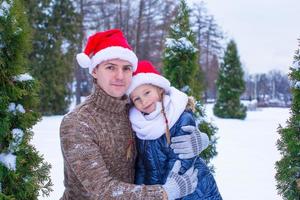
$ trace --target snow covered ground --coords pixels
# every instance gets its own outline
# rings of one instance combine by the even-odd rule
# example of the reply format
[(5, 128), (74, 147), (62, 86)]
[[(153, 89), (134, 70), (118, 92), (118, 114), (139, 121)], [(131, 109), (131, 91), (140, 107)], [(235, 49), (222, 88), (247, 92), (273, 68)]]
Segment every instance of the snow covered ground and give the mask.
[(59, 200), (64, 190), (63, 179), (64, 179), (63, 174), (63, 160), (61, 152), (59, 136), (59, 127), (63, 116), (53, 116), (49, 117), (43, 117), (42, 120), (33, 127), (33, 130), (35, 134), (32, 141), (35, 146), (40, 153), (44, 155), (45, 160), (50, 163), (51, 163), (52, 167), (51, 172), (51, 178), (54, 185), (52, 188), (54, 190), (49, 197), (39, 197), (39, 200)]
[[(289, 117), (289, 109), (283, 108), (266, 108), (255, 111), (248, 112), (245, 120), (221, 119), (212, 115), (212, 104), (208, 104), (206, 107), (207, 116), (219, 129), (217, 136), (219, 137), (217, 146), (218, 156), (213, 160), (216, 170), (215, 176), (220, 191), (224, 200), (282, 200), (277, 194), (276, 188), (274, 163), (280, 159), (280, 155), (276, 148), (276, 142), (279, 136), (277, 130), (279, 124), (284, 126), (286, 121)], [(37, 124), (33, 128), (35, 135), (32, 142), (48, 162), (52, 163), (51, 177), (54, 184), (53, 188), (54, 190), (49, 197), (40, 197), (39, 200), (58, 200), (61, 196), (64, 190), (63, 181), (63, 164), (59, 139), (59, 125), (63, 116), (53, 116), (51, 117), (45, 117)]]

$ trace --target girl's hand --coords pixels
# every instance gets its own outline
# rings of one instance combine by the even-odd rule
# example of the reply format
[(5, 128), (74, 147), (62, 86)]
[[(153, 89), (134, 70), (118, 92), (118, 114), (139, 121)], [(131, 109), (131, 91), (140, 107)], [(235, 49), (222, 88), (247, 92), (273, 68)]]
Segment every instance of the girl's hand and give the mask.
[(193, 168), (195, 167), (193, 166), (182, 175), (179, 175), (178, 173), (181, 167), (181, 163), (178, 159), (174, 164), (174, 165), (167, 178), (166, 183), (162, 186), (167, 194), (169, 200), (174, 200), (188, 195), (194, 192), (196, 188), (198, 182), (197, 173), (198, 175), (198, 170)]
[(209, 146), (209, 140), (208, 135), (202, 132), (194, 126), (184, 126), (180, 128), (185, 132), (189, 132), (191, 134), (174, 137), (171, 138), (171, 143), (170, 147), (174, 150), (174, 153), (179, 154), (179, 158), (182, 159), (189, 159), (194, 157), (198, 155)]

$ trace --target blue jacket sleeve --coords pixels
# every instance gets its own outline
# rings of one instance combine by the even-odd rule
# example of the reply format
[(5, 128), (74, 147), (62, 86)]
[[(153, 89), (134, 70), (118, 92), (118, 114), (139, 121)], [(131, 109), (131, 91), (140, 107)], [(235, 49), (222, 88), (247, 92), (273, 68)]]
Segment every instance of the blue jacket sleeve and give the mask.
[(135, 175), (135, 184), (139, 185), (144, 184), (145, 169), (144, 166), (143, 159), (140, 154), (139, 151), (141, 150), (140, 147), (142, 140), (141, 142), (138, 138), (136, 141), (138, 151), (137, 162), (136, 160)]
[[(195, 120), (192, 112), (186, 111), (181, 115), (181, 116), (174, 126), (175, 130), (173, 131), (171, 137), (179, 136), (184, 135), (190, 134), (189, 132), (185, 132), (180, 128), (183, 126), (191, 125), (192, 126), (196, 126)], [(179, 172), (181, 174), (185, 173), (193, 164), (195, 160), (196, 160), (198, 156), (194, 157), (190, 159), (179, 159), (178, 155), (173, 152), (173, 149), (172, 152), (169, 156), (170, 160), (169, 158), (168, 171), (170, 171), (171, 170), (176, 160), (181, 160), (181, 168)]]

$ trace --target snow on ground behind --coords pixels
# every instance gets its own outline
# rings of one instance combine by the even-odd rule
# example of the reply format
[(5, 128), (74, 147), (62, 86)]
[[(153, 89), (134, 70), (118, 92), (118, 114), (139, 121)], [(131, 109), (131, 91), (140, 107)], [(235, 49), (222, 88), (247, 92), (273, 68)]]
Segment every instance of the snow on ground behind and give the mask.
[(219, 129), (217, 136), (219, 137), (217, 145), (218, 156), (213, 162), (216, 168), (216, 179), (221, 193), (225, 200), (278, 200), (283, 198), (277, 195), (276, 186), (276, 182), (274, 177), (276, 172), (274, 167), (276, 161), (280, 159), (280, 155), (276, 147), (276, 142), (279, 137), (277, 130), (279, 124), (284, 125), (289, 116), (289, 109), (283, 108), (266, 108), (258, 110), (254, 112), (247, 112), (247, 117), (245, 120), (221, 119), (212, 115), (212, 106), (211, 104), (206, 107), (208, 117), (216, 124)]
[(63, 160), (61, 152), (59, 136), (59, 127), (63, 116), (53, 116), (49, 117), (43, 117), (42, 120), (33, 127), (33, 130), (35, 134), (33, 138), (32, 142), (40, 153), (42, 154), (47, 162), (51, 163), (52, 167), (51, 172), (51, 178), (54, 185), (52, 188), (54, 191), (50, 193), (50, 197), (39, 197), (39, 200), (59, 200), (64, 190), (63, 179), (64, 179), (63, 174)]
[[(207, 116), (219, 129), (217, 136), (219, 137), (217, 147), (218, 155), (213, 162), (216, 168), (216, 173), (215, 175), (218, 186), (224, 200), (281, 200), (282, 198), (277, 195), (276, 188), (274, 163), (281, 158), (275, 144), (279, 136), (277, 133), (277, 128), (279, 124), (284, 125), (289, 116), (289, 109), (279, 108), (266, 108), (256, 111), (248, 112), (246, 120), (221, 119), (212, 115), (212, 104), (208, 104), (206, 107)], [(33, 128), (35, 135), (33, 139), (33, 143), (39, 151), (43, 154), (45, 159), (52, 164), (51, 177), (54, 184), (53, 188), (54, 190), (49, 197), (40, 197), (39, 200), (59, 200), (64, 190), (63, 181), (63, 162), (60, 148), (59, 133), (59, 125), (63, 116), (53, 116), (51, 117), (43, 117), (42, 121), (35, 125)]]

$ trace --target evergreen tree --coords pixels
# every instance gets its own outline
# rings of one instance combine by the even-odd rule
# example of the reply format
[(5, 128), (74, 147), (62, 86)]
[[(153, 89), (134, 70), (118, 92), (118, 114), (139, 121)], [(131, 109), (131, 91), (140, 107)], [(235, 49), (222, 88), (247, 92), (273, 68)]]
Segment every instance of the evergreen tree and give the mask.
[(217, 83), (217, 99), (213, 109), (215, 115), (222, 118), (231, 118), (244, 119), (246, 116), (246, 107), (240, 103), (240, 97), (245, 89), (245, 83), (243, 79), (244, 72), (243, 72), (239, 58), (237, 47), (234, 41), (232, 39), (228, 44), (227, 48), (225, 52), (223, 63), (221, 65), (219, 72)]
[(50, 166), (30, 143), (33, 133), (31, 130), (32, 126), (40, 119), (40, 115), (35, 111), (38, 101), (36, 81), (26, 72), (27, 58), (30, 49), (29, 36), (29, 27), (22, 3), (18, 0), (1, 0), (0, 3), (0, 89), (0, 183), (0, 200), (37, 200), (40, 191), (43, 194), (48, 195), (51, 190), (50, 186), (52, 185), (49, 175)]
[(190, 94), (198, 98), (200, 97), (203, 91), (203, 76), (202, 72), (198, 63), (199, 58), (198, 54), (199, 52), (195, 44), (196, 40), (193, 32), (190, 27), (189, 20), (189, 9), (185, 1), (181, 0), (176, 17), (170, 28), (169, 35), (166, 39), (165, 48), (163, 55), (163, 74), (168, 77), (175, 87), (186, 91)]
[[(195, 38), (194, 34), (190, 28), (189, 21), (189, 10), (187, 5), (185, 1), (181, 0), (176, 18), (170, 28), (169, 36), (166, 40), (166, 47), (164, 51), (163, 58), (163, 73), (165, 77), (169, 79), (172, 85), (173, 86), (180, 89), (188, 94), (199, 98), (203, 90), (203, 76), (198, 63), (198, 51), (195, 47)], [(216, 149), (216, 137), (214, 137), (217, 129), (216, 127), (206, 121), (205, 116), (205, 112), (200, 101), (196, 101), (196, 108), (195, 115), (197, 119), (198, 128), (203, 132), (205, 132), (209, 137), (212, 143), (205, 151), (200, 154), (209, 164), (211, 158), (213, 158), (217, 154)], [(211, 167), (212, 171), (213, 169), (212, 165)]]
[(279, 192), (283, 197), (283, 199), (290, 200), (295, 200), (300, 198), (300, 139), (300, 75), (300, 39), (299, 41), (299, 48), (296, 52), (294, 59), (293, 65), (290, 69), (291, 71), (289, 75), (291, 80), (292, 85), (291, 89), (293, 98), (291, 109), (291, 116), (287, 122), (287, 126), (284, 128), (279, 125), (278, 131), (280, 138), (277, 143), (277, 147), (280, 152), (282, 156), (281, 160), (276, 162), (276, 168), (277, 172), (275, 177), (277, 181), (277, 188)]
[(33, 50), (30, 56), (30, 68), (32, 73), (39, 81), (41, 85), (39, 95), (41, 99), (40, 110), (44, 115), (61, 114), (66, 113), (72, 97), (72, 89), (74, 62), (74, 56), (76, 53), (76, 46), (79, 40), (79, 27), (80, 29), (78, 13), (76, 14), (71, 0), (58, 0), (54, 1), (40, 0), (26, 0), (27, 9), (30, 24), (33, 30)]
[(199, 130), (207, 134), (209, 138), (210, 142), (210, 144), (207, 149), (206, 149), (200, 154), (201, 156), (206, 162), (208, 164), (211, 171), (214, 172), (214, 166), (210, 163), (211, 159), (217, 155), (217, 150), (216, 148), (217, 140), (216, 136), (215, 136), (218, 129), (216, 126), (211, 123), (209, 123), (206, 117), (206, 115), (205, 110), (201, 101), (196, 101), (195, 109), (195, 113), (194, 111), (197, 120), (196, 122), (198, 126)]

